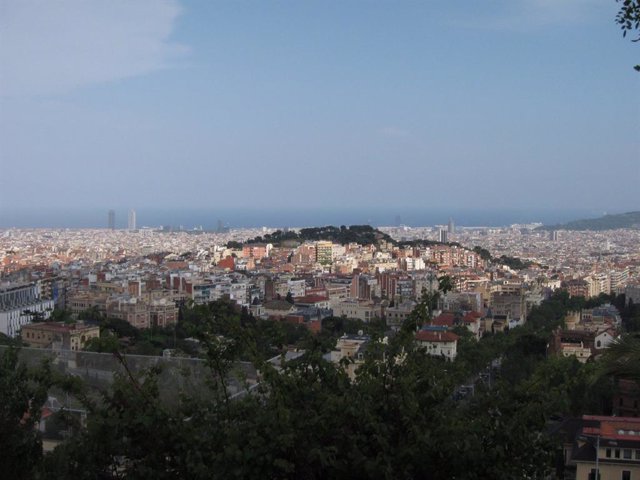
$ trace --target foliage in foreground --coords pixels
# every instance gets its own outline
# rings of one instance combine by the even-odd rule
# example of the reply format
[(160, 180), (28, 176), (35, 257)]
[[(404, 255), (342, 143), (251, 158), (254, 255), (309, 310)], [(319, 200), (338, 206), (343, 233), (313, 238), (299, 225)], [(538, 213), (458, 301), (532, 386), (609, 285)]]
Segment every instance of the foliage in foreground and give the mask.
[[(544, 345), (548, 334), (574, 304), (565, 294), (559, 293), (532, 313), (530, 322), (524, 327), (477, 342), (467, 337), (462, 341), (459, 361), (445, 362), (413, 347), (411, 328), (404, 329), (386, 345), (371, 345), (355, 382), (351, 382), (341, 367), (323, 360), (324, 338), (308, 339), (308, 353), (300, 359), (286, 365), (281, 373), (265, 362), (254, 337), (223, 303), (209, 307), (205, 316), (189, 319), (203, 345), (209, 372), (200, 393), (178, 392), (177, 401), (165, 402), (157, 368), (135, 375), (125, 368), (108, 391), (96, 392), (74, 379), (56, 379), (47, 368), (30, 370), (19, 363), (14, 349), (4, 353), (0, 381), (0, 401), (3, 406), (1, 440), (11, 454), (13, 478), (104, 479), (120, 478), (187, 479), (230, 478), (424, 478), (428, 479), (539, 478), (551, 471), (556, 447), (545, 432), (550, 418), (556, 414), (601, 413), (605, 378), (594, 375), (594, 365), (580, 365), (575, 359), (545, 358)], [(82, 402), (88, 413), (86, 427), (73, 426), (77, 432), (49, 454), (41, 455), (40, 438), (34, 428), (47, 391), (54, 382)], [(250, 394), (231, 399), (225, 384), (237, 358), (252, 356), (261, 373), (261, 384)], [(490, 385), (477, 381), (477, 372), (498, 357), (503, 363)], [(454, 400), (458, 386), (476, 381), (475, 396)], [(23, 411), (32, 411), (27, 424), (21, 424)]]

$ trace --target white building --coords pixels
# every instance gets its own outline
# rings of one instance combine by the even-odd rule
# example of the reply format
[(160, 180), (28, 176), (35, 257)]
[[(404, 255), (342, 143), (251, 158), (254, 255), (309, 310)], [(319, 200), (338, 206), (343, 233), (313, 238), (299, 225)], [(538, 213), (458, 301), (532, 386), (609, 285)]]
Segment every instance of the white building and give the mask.
[(456, 334), (448, 331), (431, 331), (421, 330), (416, 333), (416, 342), (420, 347), (425, 348), (428, 354), (432, 356), (441, 356), (453, 362), (457, 355), (457, 342), (459, 338)]
[(333, 315), (337, 317), (342, 317), (362, 320), (367, 323), (376, 318), (381, 318), (382, 316), (380, 304), (376, 304), (371, 301), (360, 301), (353, 299), (333, 304)]
[(22, 326), (31, 323), (36, 315), (41, 314), (44, 319), (49, 318), (50, 314), (54, 307), (54, 300), (42, 299), (40, 286), (36, 283), (24, 284), (0, 289), (0, 332), (10, 337), (14, 337), (18, 335)]
[(136, 230), (136, 211), (132, 209), (128, 211), (128, 230)]

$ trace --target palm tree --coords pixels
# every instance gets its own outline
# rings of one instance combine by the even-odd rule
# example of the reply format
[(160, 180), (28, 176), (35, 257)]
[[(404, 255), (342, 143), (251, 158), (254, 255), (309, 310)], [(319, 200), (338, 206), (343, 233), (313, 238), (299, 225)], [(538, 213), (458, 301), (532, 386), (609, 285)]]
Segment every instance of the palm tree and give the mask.
[(611, 376), (633, 380), (640, 384), (640, 336), (636, 334), (626, 334), (621, 337), (612, 343), (599, 362), (600, 377), (605, 376)]

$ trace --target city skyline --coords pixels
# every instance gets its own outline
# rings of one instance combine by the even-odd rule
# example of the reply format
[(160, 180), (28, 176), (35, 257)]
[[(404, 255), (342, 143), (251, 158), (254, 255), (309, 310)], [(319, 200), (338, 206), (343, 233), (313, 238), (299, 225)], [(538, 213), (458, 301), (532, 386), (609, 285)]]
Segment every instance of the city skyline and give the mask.
[[(156, 228), (164, 226), (188, 230), (201, 228), (212, 231), (228, 228), (277, 227), (311, 227), (321, 225), (350, 225), (367, 224), (380, 226), (401, 225), (411, 227), (442, 225), (449, 229), (450, 222), (454, 232), (456, 225), (464, 227), (493, 226), (497, 227), (515, 224), (536, 224), (553, 225), (581, 219), (597, 218), (604, 214), (613, 214), (625, 212), (605, 212), (594, 210), (545, 209), (456, 209), (444, 207), (440, 208), (371, 208), (358, 209), (340, 208), (236, 209), (192, 208), (156, 209), (150, 208), (134, 209), (136, 228)], [(112, 208), (80, 208), (16, 209), (10, 212), (0, 212), (0, 228), (89, 228), (130, 229), (129, 216), (132, 209), (128, 207)]]
[(126, 205), (163, 208), (174, 207), (249, 208), (258, 204), (277, 209), (292, 205), (337, 208), (448, 206), (452, 208), (566, 208), (619, 212), (637, 209), (639, 109), (637, 96), (636, 45), (624, 38), (614, 21), (617, 3), (593, 1), (544, 2), (534, 0), (480, 4), (339, 3), (259, 4), (190, 3), (170, 0), (138, 2), (61, 2), (49, 3), (4, 1), (1, 26), (0, 63), (4, 67), (0, 90), (0, 164), (0, 214), (23, 208)]

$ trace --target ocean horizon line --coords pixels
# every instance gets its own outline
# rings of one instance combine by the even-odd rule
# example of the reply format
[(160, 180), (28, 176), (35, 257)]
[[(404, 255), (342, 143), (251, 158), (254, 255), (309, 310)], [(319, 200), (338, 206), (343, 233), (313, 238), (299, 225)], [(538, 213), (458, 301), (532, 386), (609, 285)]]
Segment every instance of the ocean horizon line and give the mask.
[[(518, 209), (404, 208), (354, 208), (350, 209), (326, 208), (293, 209), (209, 208), (147, 208), (136, 209), (137, 227), (161, 228), (166, 227), (188, 230), (199, 229), (213, 231), (223, 228), (300, 228), (330, 225), (355, 225), (424, 227), (448, 224), (451, 219), (459, 227), (502, 227), (517, 224), (541, 223), (547, 225), (600, 216), (606, 212), (596, 212), (586, 209)], [(108, 210), (115, 211), (115, 229), (127, 228), (128, 209), (122, 208), (106, 209), (102, 208), (70, 209), (60, 208), (0, 210), (0, 228), (108, 228)]]

